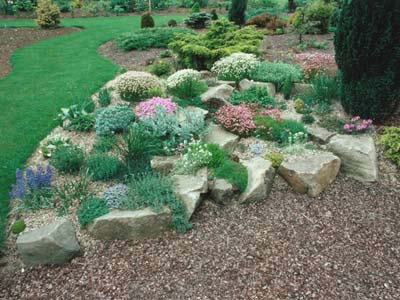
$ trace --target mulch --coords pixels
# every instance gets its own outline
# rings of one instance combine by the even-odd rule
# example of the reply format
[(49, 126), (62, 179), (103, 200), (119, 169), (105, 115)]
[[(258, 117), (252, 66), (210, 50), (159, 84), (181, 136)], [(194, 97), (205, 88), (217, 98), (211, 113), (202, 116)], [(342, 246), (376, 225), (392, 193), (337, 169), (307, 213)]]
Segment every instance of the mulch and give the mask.
[(80, 30), (79, 28), (71, 27), (60, 27), (60, 28), (48, 30), (35, 28), (0, 28), (0, 77), (3, 77), (11, 71), (11, 66), (10, 59), (12, 52), (16, 49), (30, 44), (37, 41), (61, 35), (73, 32)]
[(246, 207), (231, 206), (223, 208), (209, 201), (204, 201), (193, 219), (194, 229), (182, 235), (171, 232), (160, 238), (139, 243), (117, 242), (104, 243), (86, 251), (85, 255), (62, 267), (40, 267), (3, 275), (0, 285), (0, 299), (192, 299), (353, 299), (400, 299), (400, 219), (397, 214), (400, 210), (400, 185), (369, 184), (364, 185), (341, 175), (328, 190), (315, 199), (294, 193), (279, 177), (268, 200)]

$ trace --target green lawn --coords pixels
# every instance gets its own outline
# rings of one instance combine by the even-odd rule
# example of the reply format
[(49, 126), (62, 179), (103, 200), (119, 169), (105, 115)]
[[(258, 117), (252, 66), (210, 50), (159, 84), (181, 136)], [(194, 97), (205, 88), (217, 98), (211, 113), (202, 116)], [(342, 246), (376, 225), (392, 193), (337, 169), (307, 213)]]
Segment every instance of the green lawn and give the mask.
[[(127, 17), (109, 17), (66, 19), (62, 22), (62, 26), (79, 26), (85, 28), (82, 31), (38, 42), (15, 51), (11, 59), (13, 68), (12, 72), (0, 80), (0, 152), (0, 249), (4, 238), (6, 217), (8, 210), (8, 194), (10, 185), (15, 181), (15, 169), (22, 166), (41, 140), (50, 132), (55, 125), (54, 119), (60, 108), (73, 104), (88, 97), (95, 92), (107, 81), (113, 78), (119, 67), (98, 55), (97, 50), (98, 46), (107, 41), (113, 39), (121, 33), (138, 29), (140, 21), (140, 16), (131, 16)], [(35, 26), (34, 20), (0, 20), (0, 27), (20, 27)], [(163, 25), (170, 19), (182, 20), (184, 15), (159, 15), (155, 17), (156, 25)]]

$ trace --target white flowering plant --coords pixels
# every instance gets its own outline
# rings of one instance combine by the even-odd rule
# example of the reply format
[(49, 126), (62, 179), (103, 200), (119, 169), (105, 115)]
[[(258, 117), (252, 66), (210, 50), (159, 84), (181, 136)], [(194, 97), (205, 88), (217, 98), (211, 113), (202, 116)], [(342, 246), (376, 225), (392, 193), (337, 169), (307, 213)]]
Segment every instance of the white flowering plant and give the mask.
[(237, 83), (245, 78), (249, 78), (251, 73), (257, 68), (260, 63), (256, 56), (252, 54), (243, 53), (239, 52), (223, 58), (214, 63), (211, 71), (217, 74), (218, 79), (223, 80), (231, 80)]
[(202, 80), (201, 73), (195, 70), (191, 69), (182, 69), (168, 77), (167, 82), (167, 86), (168, 90), (172, 95), (182, 99), (191, 99), (199, 95), (207, 90), (207, 84)]
[(180, 158), (174, 166), (173, 173), (176, 174), (193, 174), (201, 168), (207, 166), (211, 161), (212, 157), (212, 153), (208, 149), (208, 145), (200, 141), (192, 140), (185, 148)]
[(119, 76), (116, 83), (116, 88), (122, 99), (129, 101), (138, 101), (143, 100), (152, 96), (162, 96), (156, 94), (162, 94), (162, 85), (158, 78), (151, 74), (146, 72), (130, 71)]

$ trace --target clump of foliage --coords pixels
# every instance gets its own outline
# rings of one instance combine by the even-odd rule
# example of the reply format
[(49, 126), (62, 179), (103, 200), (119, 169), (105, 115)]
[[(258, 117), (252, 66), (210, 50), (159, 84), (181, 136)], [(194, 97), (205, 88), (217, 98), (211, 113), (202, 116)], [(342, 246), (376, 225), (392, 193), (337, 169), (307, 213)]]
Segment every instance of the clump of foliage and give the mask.
[(152, 64), (149, 69), (150, 73), (160, 77), (166, 75), (170, 74), (172, 68), (171, 64), (168, 61), (162, 60), (158, 61), (157, 61)]
[(44, 157), (49, 158), (52, 156), (52, 155), (57, 149), (58, 148), (62, 146), (66, 146), (71, 145), (71, 141), (69, 138), (57, 135), (47, 141), (40, 149), (41, 152)]
[(150, 13), (144, 13), (141, 17), (141, 28), (152, 28), (156, 25), (155, 24), (154, 20)]
[(245, 78), (249, 78), (253, 71), (257, 68), (259, 64), (258, 60), (254, 54), (242, 53), (235, 53), (228, 56), (222, 58), (215, 63), (212, 68), (211, 71), (217, 74), (218, 79), (223, 80), (230, 80), (234, 81), (238, 83)]
[(264, 156), (267, 160), (271, 161), (273, 167), (278, 169), (284, 160), (284, 155), (278, 152), (269, 152)]
[(247, 187), (248, 177), (248, 171), (246, 167), (239, 163), (231, 160), (224, 160), (221, 164), (213, 170), (215, 177), (225, 179), (233, 185), (237, 187), (242, 194)]
[(129, 190), (127, 185), (123, 184), (118, 184), (108, 188), (103, 192), (102, 197), (102, 198), (106, 200), (108, 208), (117, 209), (121, 207), (124, 200), (128, 195)]
[(160, 106), (164, 108), (166, 113), (170, 113), (171, 114), (175, 112), (177, 108), (177, 104), (173, 102), (172, 102), (171, 98), (167, 98), (153, 97), (153, 98), (143, 101), (138, 104), (135, 109), (135, 113), (138, 118), (145, 118), (152, 117), (155, 115), (157, 106)]
[(42, 28), (54, 28), (58, 26), (60, 22), (61, 17), (61, 13), (59, 7), (50, 0), (39, 0), (37, 4), (36, 11), (37, 18), (36, 21), (38, 25)]
[(49, 208), (52, 206), (51, 197), (52, 194), (50, 186), (51, 187), (52, 170), (49, 164), (45, 169), (40, 165), (37, 165), (35, 171), (32, 167), (28, 167), (24, 172), (18, 168), (16, 171), (16, 183), (11, 186), (11, 191), (9, 195), (11, 199), (20, 199), (23, 209), (28, 209), (35, 210), (43, 208)]
[(61, 172), (70, 173), (77, 173), (85, 163), (85, 154), (78, 146), (72, 145), (64, 146), (60, 147), (56, 150), (51, 158), (51, 164)]
[(87, 166), (90, 177), (94, 180), (108, 180), (114, 178), (118, 173), (120, 169), (121, 164), (118, 158), (114, 156), (110, 156), (106, 154), (98, 153), (88, 157), (86, 166)]
[(391, 0), (382, 0), (378, 6), (375, 2), (363, 1), (344, 1), (342, 10), (335, 38), (335, 46), (336, 58), (341, 74), (341, 101), (345, 110), (353, 115), (359, 115), (364, 118), (371, 118), (375, 120), (382, 120), (394, 113), (400, 102), (400, 50), (400, 40), (399, 36), (400, 26), (400, 19), (398, 14), (399, 2)]
[(212, 158), (212, 153), (208, 149), (207, 145), (199, 141), (193, 140), (185, 147), (181, 157), (176, 163), (173, 168), (172, 172), (176, 174), (193, 174), (201, 168), (207, 166), (210, 162)]
[(144, 50), (150, 48), (166, 48), (168, 44), (172, 41), (176, 33), (191, 33), (196, 34), (192, 31), (184, 28), (147, 28), (136, 31), (132, 33), (127, 33), (123, 34), (117, 38), (117, 43), (118, 47), (126, 51), (130, 51), (135, 49)]
[(178, 24), (176, 20), (172, 19), (167, 22), (168, 27), (177, 27)]
[(294, 107), (296, 112), (300, 114), (308, 114), (312, 112), (312, 110), (309, 105), (308, 105), (301, 99), (299, 98), (294, 101)]
[(270, 82), (275, 84), (279, 91), (283, 86), (286, 81), (292, 83), (298, 81), (299, 81), (304, 77), (301, 71), (298, 67), (294, 65), (281, 62), (271, 62), (265, 61), (260, 63), (251, 76), (251, 79), (256, 80), (254, 81)]
[(99, 92), (98, 96), (98, 100), (99, 104), (101, 107), (105, 107), (109, 105), (111, 102), (111, 98), (109, 89), (103, 89)]
[(116, 106), (111, 106), (98, 110), (96, 116), (96, 120), (95, 124), (96, 134), (100, 136), (109, 135), (126, 130), (133, 121), (135, 116), (131, 108), (127, 105), (114, 105)]
[(322, 102), (317, 104), (314, 110), (315, 114), (317, 114), (319, 116), (324, 116), (332, 112), (332, 108), (331, 108), (330, 104), (329, 104), (325, 102)]
[(246, 25), (255, 25), (256, 27), (269, 29), (268, 30), (269, 32), (273, 34), (280, 30), (283, 31), (287, 24), (286, 20), (277, 18), (277, 17), (272, 15), (267, 12), (266, 12), (259, 14), (252, 17), (247, 20)]
[(168, 77), (167, 82), (167, 86), (168, 90), (172, 95), (182, 99), (191, 99), (196, 97), (200, 95), (207, 90), (207, 84), (202, 80), (200, 72), (192, 69), (184, 69), (180, 70)]
[(359, 117), (360, 116), (354, 116), (348, 123), (344, 124), (343, 128), (343, 132), (345, 133), (352, 134), (360, 134), (371, 131), (373, 128), (373, 124), (372, 126), (373, 121), (370, 119), (364, 120)]
[(211, 159), (208, 164), (209, 167), (212, 168), (216, 168), (220, 166), (223, 162), (225, 160), (228, 158), (228, 152), (222, 149), (219, 145), (215, 144), (207, 144), (207, 149), (211, 154)]
[(320, 75), (325, 74), (332, 76), (334, 76), (337, 70), (337, 67), (334, 56), (330, 54), (322, 52), (308, 52), (295, 55), (295, 60), (300, 66), (304, 73), (305, 79), (311, 79)]
[(306, 124), (311, 124), (315, 122), (315, 118), (310, 114), (304, 114), (301, 119), (302, 122)]
[(233, 22), (238, 25), (240, 25), (240, 26), (245, 24), (245, 14), (247, 7), (247, 0), (232, 0), (228, 15), (229, 21)]
[(318, 123), (318, 125), (330, 131), (339, 132), (341, 132), (346, 122), (346, 121), (333, 115), (325, 115)]
[(211, 19), (214, 21), (219, 19), (218, 15), (215, 9), (212, 9), (211, 12)]
[(10, 230), (13, 234), (19, 234), (25, 230), (26, 226), (25, 221), (21, 219), (16, 221), (11, 225)]
[(213, 22), (209, 29), (206, 33), (197, 35), (192, 33), (176, 34), (175, 39), (169, 44), (169, 48), (173, 50), (178, 56), (178, 61), (185, 66), (189, 68), (193, 68), (199, 70), (206, 69), (210, 69), (214, 63), (221, 58), (237, 52), (241, 52), (259, 54), (259, 47), (264, 35), (261, 31), (254, 30), (254, 27), (250, 26), (240, 29), (232, 23), (226, 20), (222, 19)]
[(383, 145), (385, 152), (385, 157), (391, 160), (399, 167), (400, 167), (400, 128), (398, 127), (385, 127), (383, 133), (380, 138), (379, 141), (380, 144)]
[(117, 144), (117, 137), (114, 135), (107, 135), (103, 136), (97, 136), (96, 142), (94, 143), (93, 148), (93, 152), (96, 153), (106, 153), (112, 150)]
[(94, 116), (90, 114), (84, 109), (83, 109), (81, 105), (73, 105), (68, 108), (62, 108), (60, 113), (58, 114), (57, 119), (59, 123), (64, 129), (69, 130), (74, 129), (78, 131), (89, 131), (93, 127), (94, 123)]
[(220, 108), (214, 115), (216, 121), (222, 125), (225, 129), (231, 132), (242, 136), (246, 136), (250, 134), (256, 127), (256, 126), (253, 120), (253, 114), (251, 110), (247, 106), (243, 105), (225, 105)]
[(287, 143), (289, 138), (289, 134), (295, 134), (300, 132), (307, 133), (307, 132), (303, 124), (294, 120), (277, 120), (268, 115), (258, 115), (254, 117), (257, 128), (255, 134), (259, 137), (266, 140), (273, 141), (277, 142), (279, 144), (283, 144)]
[(230, 102), (235, 105), (242, 103), (258, 103), (262, 105), (264, 107), (271, 106), (269, 107), (274, 107), (275, 106), (275, 102), (274, 98), (270, 97), (268, 93), (268, 89), (266, 87), (253, 85), (249, 89), (241, 91), (234, 91), (231, 96)]
[(335, 77), (327, 75), (328, 74), (323, 74), (313, 78), (311, 81), (313, 85), (313, 92), (314, 92), (317, 103), (326, 103), (331, 104), (334, 100), (338, 98), (338, 92), (339, 88)]
[(138, 209), (148, 207), (157, 212), (160, 212), (167, 207), (171, 210), (172, 214), (171, 224), (175, 229), (177, 231), (182, 233), (193, 227), (189, 222), (185, 206), (180, 199), (177, 198), (173, 192), (172, 183), (167, 177), (164, 177), (157, 173), (149, 172), (133, 176), (128, 185), (129, 189), (128, 196), (124, 200), (122, 206), (124, 208), (137, 210)]
[(160, 53), (160, 58), (167, 58), (172, 56), (172, 51), (170, 50), (166, 50)]
[(195, 2), (190, 11), (191, 14), (198, 13), (200, 12), (200, 6), (198, 2)]
[(194, 13), (190, 15), (187, 19), (183, 20), (186, 25), (187, 26), (194, 29), (200, 29), (204, 28), (210, 24), (212, 16), (208, 13), (204, 13), (198, 12), (199, 13)]
[(84, 228), (88, 225), (93, 222), (93, 220), (108, 213), (109, 209), (105, 200), (97, 198), (93, 198), (83, 201), (77, 210), (76, 215), (77, 213), (78, 219), (78, 220), (82, 228)]
[(121, 75), (118, 79), (116, 85), (121, 98), (127, 101), (139, 101), (147, 98), (151, 96), (151, 92), (155, 89), (162, 89), (161, 84), (157, 77), (151, 74), (145, 72), (131, 71)]
[(335, 8), (333, 4), (323, 0), (317, 0), (311, 2), (307, 7), (305, 13), (306, 18), (311, 22), (315, 24), (313, 27), (313, 32), (324, 34), (328, 33), (329, 26), (331, 17)]

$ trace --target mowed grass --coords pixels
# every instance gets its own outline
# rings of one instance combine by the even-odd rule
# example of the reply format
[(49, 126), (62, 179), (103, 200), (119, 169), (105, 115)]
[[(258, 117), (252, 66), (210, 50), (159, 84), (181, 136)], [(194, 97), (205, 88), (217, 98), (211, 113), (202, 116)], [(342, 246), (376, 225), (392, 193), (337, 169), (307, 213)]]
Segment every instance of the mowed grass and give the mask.
[[(97, 52), (97, 48), (103, 43), (115, 38), (122, 33), (139, 29), (140, 16), (130, 16), (128, 17), (109, 17), (66, 19), (62, 22), (62, 26), (78, 26), (84, 28), (82, 31), (34, 43), (26, 47), (18, 49), (13, 53), (11, 60), (13, 68), (11, 73), (0, 79), (0, 228), (0, 250), (4, 241), (6, 220), (9, 207), (8, 193), (11, 185), (15, 180), (15, 168), (21, 168), (42, 139), (56, 126), (54, 119), (61, 107), (69, 106), (87, 98), (94, 93), (107, 81), (113, 78), (118, 70), (118, 66), (102, 57)], [(33, 20), (0, 20), (0, 27), (31, 27), (36, 25)], [(182, 20), (185, 15), (155, 15), (156, 26), (164, 25), (170, 19)]]

